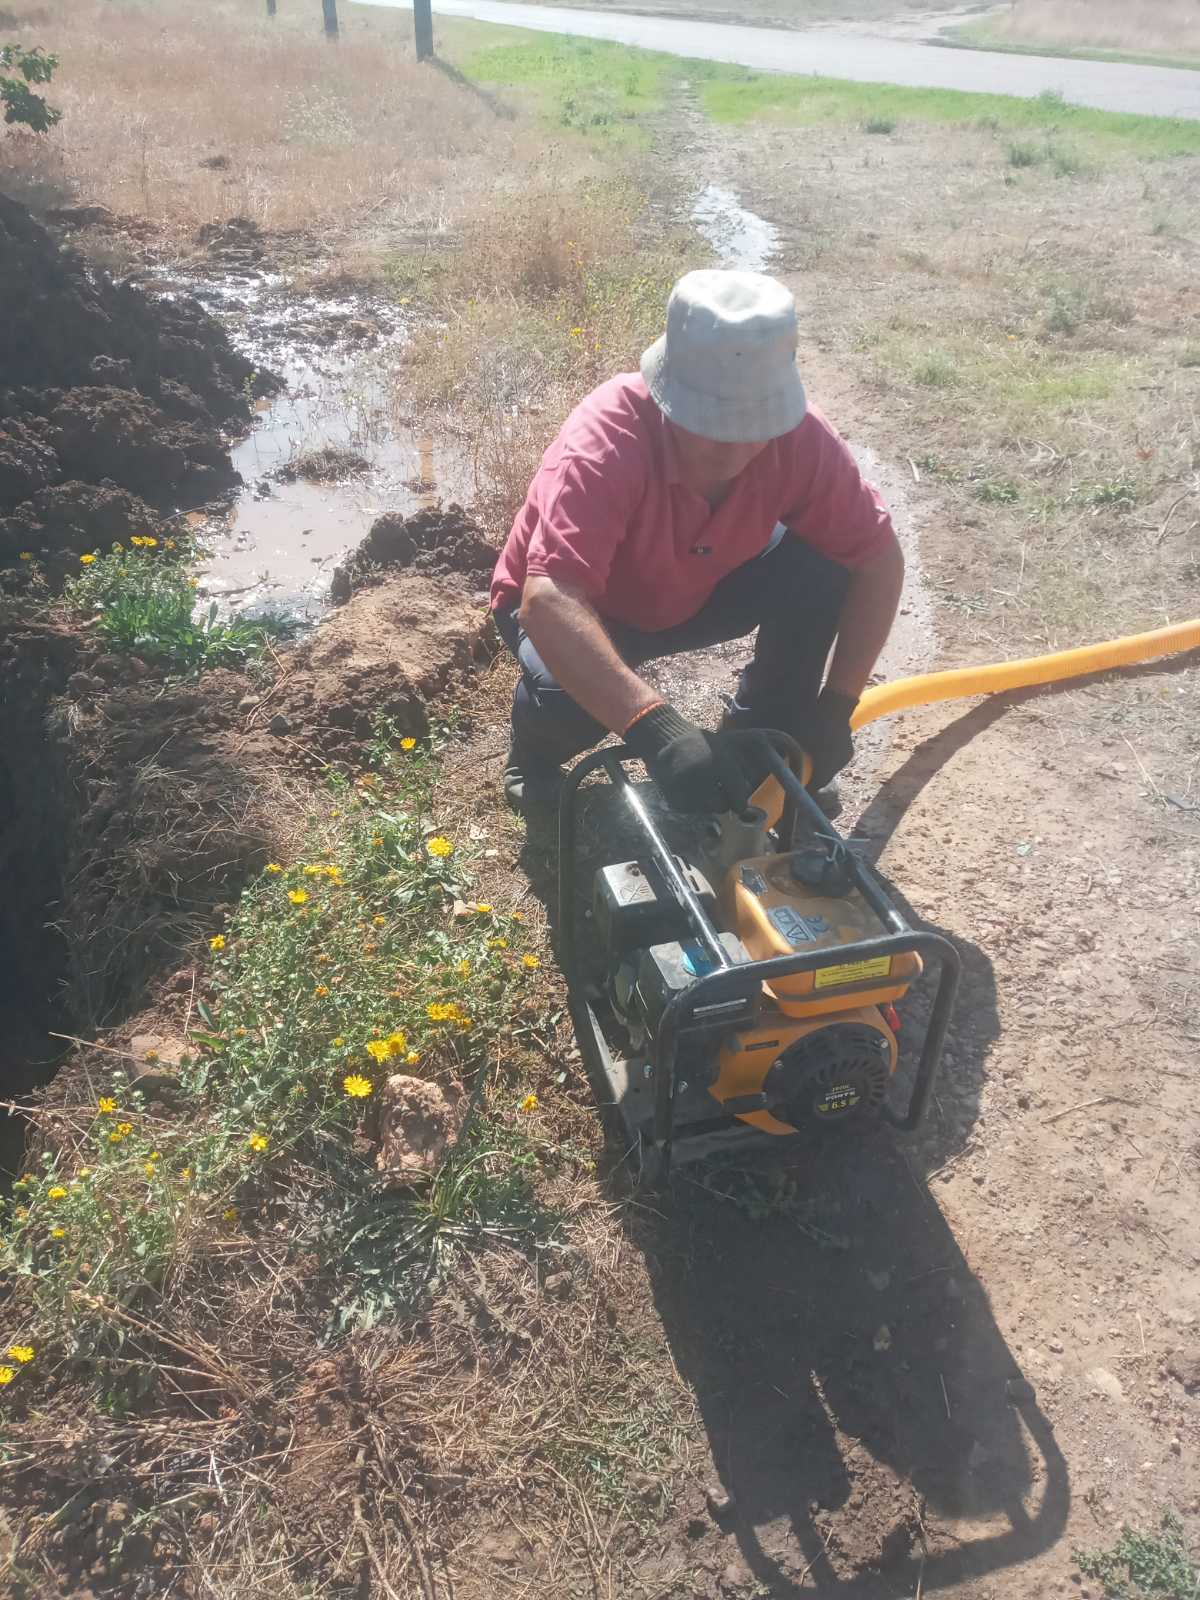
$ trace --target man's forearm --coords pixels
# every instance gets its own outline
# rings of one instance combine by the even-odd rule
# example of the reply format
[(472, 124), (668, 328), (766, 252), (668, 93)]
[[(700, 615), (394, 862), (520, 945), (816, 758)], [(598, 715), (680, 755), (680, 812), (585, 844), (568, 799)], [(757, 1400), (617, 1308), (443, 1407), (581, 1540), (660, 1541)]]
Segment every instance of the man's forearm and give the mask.
[(534, 576), (526, 580), (519, 616), (523, 627), (557, 682), (581, 707), (615, 733), (622, 734), (638, 714), (661, 699), (618, 655), (599, 616), (586, 600), (546, 578)]
[(903, 585), (904, 559), (898, 543), (894, 541), (888, 550), (874, 562), (854, 571), (840, 614), (837, 639), (826, 682), (829, 688), (856, 699), (862, 694), (890, 632), (894, 621)]

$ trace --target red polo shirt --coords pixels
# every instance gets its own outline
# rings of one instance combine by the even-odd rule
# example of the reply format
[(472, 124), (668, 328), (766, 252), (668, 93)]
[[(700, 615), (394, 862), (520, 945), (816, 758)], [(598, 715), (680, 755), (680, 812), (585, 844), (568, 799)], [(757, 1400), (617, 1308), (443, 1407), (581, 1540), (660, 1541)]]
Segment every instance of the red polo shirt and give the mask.
[(518, 604), (526, 576), (539, 573), (575, 588), (589, 599), (600, 615), (649, 632), (671, 627), (697, 614), (723, 576), (765, 550), (777, 525), (836, 562), (853, 569), (882, 551), (892, 531), (889, 514), (877, 490), (862, 479), (847, 444), (814, 405), (797, 428), (770, 443), (736, 479), (729, 494), (717, 508), (681, 482), (671, 432), (640, 374), (622, 374), (599, 387), (576, 408), (545, 455), (496, 565), (491, 592), (492, 608), (506, 609)]

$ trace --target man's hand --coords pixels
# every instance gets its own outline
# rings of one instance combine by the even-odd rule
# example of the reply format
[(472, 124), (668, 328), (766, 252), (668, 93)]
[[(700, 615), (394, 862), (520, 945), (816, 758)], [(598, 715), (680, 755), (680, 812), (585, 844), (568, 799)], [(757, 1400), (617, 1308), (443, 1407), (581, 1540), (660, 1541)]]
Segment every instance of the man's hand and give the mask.
[(676, 811), (692, 813), (740, 812), (746, 808), (752, 789), (746, 769), (739, 758), (736, 740), (727, 734), (711, 733), (697, 728), (664, 702), (641, 714), (625, 732), (624, 741), (633, 754), (644, 761), (668, 805)]
[(857, 698), (826, 686), (819, 696), (812, 714), (799, 735), (799, 740), (811, 759), (813, 769), (809, 787), (815, 790), (823, 787), (852, 760), (854, 748), (850, 720), (858, 704)]

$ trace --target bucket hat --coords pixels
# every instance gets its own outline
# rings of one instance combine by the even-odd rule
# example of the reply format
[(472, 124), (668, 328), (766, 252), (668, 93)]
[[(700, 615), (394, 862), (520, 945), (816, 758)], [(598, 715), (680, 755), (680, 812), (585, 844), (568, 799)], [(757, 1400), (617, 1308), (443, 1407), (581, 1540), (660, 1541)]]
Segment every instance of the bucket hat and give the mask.
[(689, 272), (676, 283), (668, 303), (666, 333), (645, 351), (640, 367), (652, 397), (669, 419), (688, 431), (716, 441), (745, 443), (771, 440), (797, 427), (807, 412), (806, 394), (796, 365), (797, 323), (794, 297), (782, 283), (768, 276), (744, 271), (707, 269)]

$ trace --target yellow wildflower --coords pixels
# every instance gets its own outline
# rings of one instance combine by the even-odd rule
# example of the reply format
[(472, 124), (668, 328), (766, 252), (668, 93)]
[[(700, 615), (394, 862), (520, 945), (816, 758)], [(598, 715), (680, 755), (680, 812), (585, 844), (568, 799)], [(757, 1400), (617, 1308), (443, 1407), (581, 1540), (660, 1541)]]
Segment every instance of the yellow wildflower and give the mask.
[(378, 1063), (382, 1064), (387, 1060), (390, 1054), (390, 1048), (387, 1040), (370, 1040), (366, 1046), (367, 1053)]
[(60, 1226), (56, 1226), (51, 1231), (51, 1238), (57, 1240), (65, 1238), (66, 1230)]
[(309, 897), (306, 891), (302, 889), (289, 890), (288, 897), (289, 901), (295, 905), (299, 906), (303, 905), (307, 902)]
[(105, 1096), (101, 1096), (97, 1102), (99, 1112), (103, 1114), (111, 1114), (116, 1112), (117, 1106), (117, 1102), (113, 1097)]
[(61, 1185), (55, 1185), (48, 1189), (47, 1196), (51, 1201), (57, 1201), (67, 1197), (67, 1189)]
[(314, 990), (315, 997), (324, 998), (328, 996), (330, 992), (329, 988), (323, 984), (318, 984)]
[(120, 1143), (123, 1137), (119, 1131), (113, 1130), (108, 1137), (110, 1143)]
[(444, 836), (437, 835), (426, 841), (426, 848), (429, 854), (436, 858), (446, 858), (452, 854), (455, 848), (452, 842)]
[(488, 947), (495, 949), (508, 949), (508, 940), (503, 937), (497, 937), (488, 940)]
[(418, 1064), (421, 1058), (418, 1052), (414, 1051), (409, 1051), (405, 1057), (405, 1064), (410, 1065), (414, 1065)]
[(280, 864), (274, 863), (268, 863), (264, 870), (269, 873), (274, 874), (279, 874), (283, 872), (283, 868)]
[(152, 536), (146, 536), (142, 539), (143, 546), (152, 548), (157, 546), (158, 540)]
[(269, 1144), (269, 1137), (261, 1132), (256, 1132), (249, 1137), (247, 1142), (250, 1149), (256, 1153), (260, 1153), (266, 1150)]
[(25, 1364), (31, 1362), (34, 1358), (35, 1352), (33, 1346), (13, 1345), (8, 1348), (7, 1355), (19, 1364)]
[(243, 1038), (247, 1036), (248, 1031), (244, 1026), (240, 1025), (234, 1029), (235, 1037)]
[(539, 1100), (537, 1094), (531, 1092), (524, 1097), (520, 1104), (519, 1110), (524, 1113), (530, 1113), (538, 1109), (539, 1105)]
[(406, 737), (400, 741), (400, 748), (405, 751), (410, 751), (416, 747), (416, 739), (412, 737)]
[(303, 867), (303, 873), (305, 876), (312, 877), (323, 875), (324, 869), (322, 865), (316, 864), (308, 864)]
[(226, 942), (224, 935), (218, 934), (209, 939), (210, 949), (215, 952), (221, 952), (225, 947)]
[(238, 1213), (234, 1207), (228, 1207), (222, 1213), (222, 1219), (226, 1224), (231, 1225), (237, 1222), (238, 1218)]
[(538, 957), (530, 953), (525, 953), (522, 957), (522, 964), (526, 969), (535, 970), (540, 967), (540, 962)]
[(480, 902), (475, 904), (474, 909), (477, 914), (485, 915), (491, 913), (493, 909), (491, 903)]
[(465, 978), (469, 976), (471, 971), (471, 965), (469, 960), (463, 959), (456, 964), (456, 972), (460, 977)]
[(381, 848), (385, 842), (381, 836), (374, 836), (371, 841), (372, 847), (375, 848)]
[(407, 1039), (405, 1033), (400, 1030), (395, 1030), (386, 1040), (389, 1057), (397, 1057), (403, 1055), (407, 1048)]
[(80, 1168), (78, 1172), (78, 1177), (81, 1179), (85, 1179), (91, 1176), (91, 1169), (85, 1166)]
[(373, 1092), (373, 1086), (367, 1078), (357, 1074), (349, 1074), (343, 1080), (343, 1087), (347, 1096), (354, 1098), (366, 1098)]
[(324, 868), (324, 872), (327, 877), (336, 882), (341, 880), (342, 868), (336, 864), (330, 864)]
[(336, 1048), (343, 1048), (345, 1045), (345, 1039), (341, 1036), (337, 1036), (332, 1041), (333, 1046)]
[(181, 1170), (180, 1175), (181, 1180), (185, 1182), (190, 1182), (193, 1177), (193, 1171), (191, 1167), (186, 1167)]
[(431, 1021), (438, 1022), (458, 1020), (460, 1010), (455, 1002), (446, 1002), (444, 1003), (429, 1003), (426, 1008), (427, 1015)]
[(80, 555), (80, 563), (86, 566), (95, 562), (96, 558), (95, 554), (91, 553), (85, 553)]
[(156, 1164), (152, 1161), (148, 1161), (144, 1163), (143, 1168), (145, 1175), (148, 1179), (152, 1179), (156, 1173)]
[(5, 1365), (0, 1367), (0, 1386), (5, 1386), (11, 1383), (16, 1375), (16, 1370), (10, 1366)]
[(19, 552), (19, 559), (22, 561), (28, 561), (32, 560), (32, 552), (27, 551)]
[(130, 1122), (124, 1121), (117, 1125), (116, 1131), (120, 1136), (125, 1137), (132, 1133), (133, 1127)]
[(373, 925), (377, 927), (381, 927), (386, 925), (386, 919), (382, 914), (378, 914), (373, 917)]
[(524, 921), (524, 915), (522, 912), (514, 910), (511, 914), (511, 921), (520, 922)]
[(176, 542), (172, 539), (166, 538), (168, 539), (164, 539), (163, 545), (164, 549), (173, 550), (176, 548)]
[(460, 1016), (456, 1019), (456, 1024), (461, 1031), (467, 1031), (474, 1027), (473, 1019), (467, 1016)]

